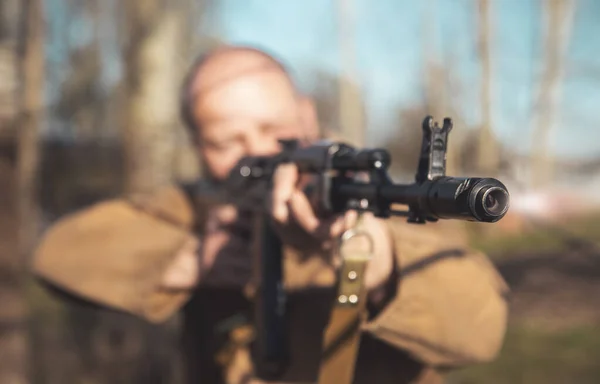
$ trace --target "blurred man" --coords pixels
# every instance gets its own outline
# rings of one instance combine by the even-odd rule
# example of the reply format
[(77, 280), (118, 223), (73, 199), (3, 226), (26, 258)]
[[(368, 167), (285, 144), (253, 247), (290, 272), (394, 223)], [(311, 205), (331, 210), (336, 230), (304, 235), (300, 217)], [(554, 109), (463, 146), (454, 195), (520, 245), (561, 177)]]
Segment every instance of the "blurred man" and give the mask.
[[(183, 307), (184, 317), (183, 338), (189, 383), (255, 383), (250, 347), (252, 310), (247, 288), (251, 283), (251, 228), (247, 214), (229, 206), (208, 209), (197, 206), (180, 187), (169, 187), (148, 195), (104, 202), (59, 221), (46, 235), (35, 257), (35, 272), (49, 283), (94, 302), (141, 316), (153, 322), (162, 322)], [(355, 383), (440, 383), (442, 370), (491, 360), (497, 355), (504, 336), (507, 313), (504, 282), (483, 255), (466, 249), (457, 239), (438, 235), (432, 226), (412, 226), (396, 220), (384, 222), (367, 215), (365, 223), (377, 247), (366, 271), (369, 317), (364, 326), (355, 372)], [(246, 47), (222, 47), (202, 57), (192, 68), (183, 87), (183, 117), (194, 139), (209, 179), (222, 180), (242, 156), (275, 154), (279, 149), (278, 138), (297, 138), (309, 143), (320, 137), (314, 107), (309, 99), (298, 93), (283, 65), (264, 52)], [(319, 367), (323, 333), (330, 312), (336, 277), (332, 250), (337, 238), (357, 221), (355, 212), (325, 220), (316, 217), (305, 194), (299, 189), (299, 175), (293, 165), (278, 168), (268, 207), (285, 245), (285, 270), (290, 322), (291, 361), (282, 382), (316, 382)]]

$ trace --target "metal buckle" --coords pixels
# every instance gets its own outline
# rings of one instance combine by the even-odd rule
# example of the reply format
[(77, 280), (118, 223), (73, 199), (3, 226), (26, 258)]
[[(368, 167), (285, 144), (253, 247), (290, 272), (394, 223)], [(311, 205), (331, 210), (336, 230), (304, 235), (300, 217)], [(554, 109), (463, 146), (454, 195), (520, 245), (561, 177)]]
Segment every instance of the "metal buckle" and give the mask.
[[(359, 223), (356, 226), (346, 231), (342, 235), (339, 248), (342, 262), (340, 270), (340, 277), (337, 300), (337, 305), (348, 306), (354, 306), (358, 305), (361, 299), (364, 286), (364, 275), (366, 270), (367, 262), (371, 260), (374, 250), (374, 242), (370, 234), (364, 230), (358, 229)], [(367, 238), (369, 245), (368, 251), (348, 251), (343, 249), (344, 243), (359, 236), (363, 236)]]

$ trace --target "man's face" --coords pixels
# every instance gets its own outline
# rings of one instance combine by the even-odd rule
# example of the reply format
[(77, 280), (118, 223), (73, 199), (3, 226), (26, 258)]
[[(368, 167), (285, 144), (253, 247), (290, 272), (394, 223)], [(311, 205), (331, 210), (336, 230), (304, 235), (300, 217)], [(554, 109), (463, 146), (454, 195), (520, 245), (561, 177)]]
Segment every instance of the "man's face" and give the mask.
[(281, 71), (274, 69), (266, 69), (224, 80), (198, 93), (194, 105), (194, 115), (198, 128), (198, 148), (205, 167), (211, 176), (218, 180), (224, 179), (239, 160), (243, 157), (275, 154), (280, 150), (279, 139), (301, 139), (311, 135), (308, 130), (306, 117), (292, 87)]

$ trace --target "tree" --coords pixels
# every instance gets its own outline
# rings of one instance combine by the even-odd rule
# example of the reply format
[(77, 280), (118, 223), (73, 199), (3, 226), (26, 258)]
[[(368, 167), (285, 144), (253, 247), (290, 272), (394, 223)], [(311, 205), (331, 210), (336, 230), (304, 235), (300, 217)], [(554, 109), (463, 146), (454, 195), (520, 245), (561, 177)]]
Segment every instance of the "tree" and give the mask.
[(320, 71), (315, 72), (311, 96), (315, 106), (320, 129), (323, 134), (331, 133), (340, 134), (341, 130), (339, 123), (340, 114), (339, 111), (339, 93), (340, 89), (339, 85), (341, 80), (336, 76), (326, 72)]
[(183, 35), (180, 27), (181, 16), (173, 2), (168, 5), (163, 1), (155, 0), (129, 0), (124, 2), (126, 22), (129, 32), (123, 55), (123, 59), (125, 67), (126, 115), (123, 127), (123, 136), (126, 154), (127, 191), (131, 193), (146, 192), (171, 181), (174, 150), (174, 126), (177, 121), (178, 113), (176, 97), (180, 78), (178, 45)]
[(70, 130), (75, 138), (92, 141), (96, 139), (105, 127), (101, 127), (103, 107), (106, 101), (101, 95), (99, 86), (102, 67), (99, 37), (98, 32), (99, 16), (96, 2), (88, 1), (78, 2), (70, 2), (69, 11), (75, 19), (84, 19), (88, 25), (92, 25), (92, 42), (83, 46), (70, 48), (68, 57), (69, 75), (65, 81), (60, 84), (60, 97), (54, 110), (57, 118), (69, 124)]
[(0, 221), (0, 292), (1, 297), (0, 320), (3, 325), (0, 336), (0, 383), (29, 383), (28, 314), (25, 289), (25, 271), (26, 261), (37, 235), (37, 183), (39, 129), (42, 106), (44, 63), (43, 39), (44, 35), (43, 10), (41, 0), (25, 0), (21, 2), (7, 1), (2, 4), (2, 14), (0, 51), (7, 64), (0, 73), (0, 99), (7, 102), (2, 114), (4, 136), (9, 142), (7, 147), (12, 149), (12, 155), (4, 153), (4, 161), (0, 161), (0, 176), (4, 178), (0, 195), (2, 217)]
[[(432, 115), (441, 126), (445, 117), (452, 117), (455, 126), (459, 126), (461, 130), (453, 129), (447, 150), (447, 160), (446, 165), (447, 173), (456, 175), (459, 170), (460, 138), (463, 134), (464, 122), (455, 104), (456, 100), (460, 99), (461, 89), (453, 73), (452, 57), (443, 52), (439, 53), (436, 36), (438, 23), (430, 21), (435, 19), (436, 1), (428, 0), (423, 7), (422, 20), (422, 40), (421, 44), (423, 65), (422, 83), (423, 105), (421, 123), (426, 115)], [(411, 137), (419, 147), (421, 140), (421, 130), (417, 133), (411, 131)], [(415, 124), (417, 116), (410, 116), (415, 112), (414, 108), (407, 108), (410, 124)], [(407, 129), (417, 129), (422, 123), (404, 128)], [(416, 152), (418, 157), (418, 150), (410, 149), (411, 153)]]
[(341, 55), (342, 70), (339, 79), (339, 123), (344, 139), (351, 144), (361, 146), (365, 145), (365, 122), (366, 124), (364, 105), (361, 95), (360, 88), (356, 85), (352, 79), (357, 79), (355, 66), (356, 58), (354, 43), (354, 15), (353, 0), (338, 0), (339, 44)]
[[(192, 43), (186, 37), (194, 33), (189, 17), (189, 0), (182, 0), (167, 2), (160, 0), (128, 0), (123, 2), (121, 33), (122, 60), (124, 68), (123, 86), (125, 98), (122, 127), (125, 168), (125, 194), (132, 194), (148, 192), (172, 182), (176, 175), (178, 140), (183, 129), (179, 120), (178, 96), (184, 68), (189, 64), (187, 53)], [(138, 322), (130, 321), (130, 325), (137, 324), (137, 331), (131, 326), (123, 326), (121, 321), (104, 326), (104, 335), (99, 338), (110, 349), (111, 334), (118, 334), (123, 341), (115, 352), (134, 360), (139, 368), (136, 378), (141, 382), (175, 382), (173, 364), (178, 355), (169, 343), (171, 333), (168, 327), (144, 326), (141, 330)]]
[[(461, 114), (455, 103), (460, 103), (462, 93), (462, 86), (452, 71), (451, 60), (447, 60), (443, 65), (434, 61), (432, 53), (424, 54), (424, 60), (428, 61), (421, 86), (421, 91), (423, 95), (421, 102), (406, 106), (399, 106), (394, 121), (391, 125), (394, 129), (382, 145), (390, 151), (393, 157), (392, 170), (393, 174), (410, 180), (414, 179), (422, 142), (422, 125), (424, 118), (428, 115), (433, 115), (438, 124), (443, 124), (443, 117), (452, 117), (455, 127), (450, 134), (447, 151), (447, 163), (446, 170), (448, 175), (459, 175), (466, 170), (470, 170), (465, 165), (466, 155), (464, 149), (464, 143), (472, 130), (467, 127)], [(453, 95), (451, 100), (447, 95)]]
[(18, 92), (19, 80), (18, 70), (19, 66), (18, 57), (19, 22), (20, 18), (21, 5), (18, 0), (5, 0), (0, 3), (0, 114), (0, 137), (7, 141), (14, 139), (16, 121), (18, 110)]
[(416, 105), (404, 108), (399, 108), (395, 121), (393, 125), (396, 128), (387, 140), (385, 141), (384, 146), (390, 153), (393, 159), (390, 171), (392, 175), (399, 177), (405, 181), (413, 181), (416, 173), (419, 159), (422, 139), (422, 123), (427, 113), (427, 107), (424, 105)]
[(564, 64), (566, 52), (570, 36), (575, 8), (575, 0), (556, 0), (542, 2), (545, 13), (545, 27), (543, 65), (543, 70), (535, 107), (533, 112), (534, 122), (532, 155), (533, 159), (532, 174), (532, 183), (534, 187), (542, 187), (548, 184), (553, 179), (553, 161), (548, 147), (550, 142), (551, 132), (558, 119), (558, 109), (560, 105), (560, 88), (564, 75)]
[(479, 131), (478, 152), (478, 159), (477, 161), (479, 170), (487, 175), (494, 176), (498, 171), (500, 156), (497, 141), (493, 132), (491, 111), (492, 105), (492, 91), (491, 87), (492, 81), (491, 59), (490, 46), (492, 26), (492, 20), (489, 0), (479, 0), (478, 5), (478, 51), (481, 68), (481, 103), (482, 123)]

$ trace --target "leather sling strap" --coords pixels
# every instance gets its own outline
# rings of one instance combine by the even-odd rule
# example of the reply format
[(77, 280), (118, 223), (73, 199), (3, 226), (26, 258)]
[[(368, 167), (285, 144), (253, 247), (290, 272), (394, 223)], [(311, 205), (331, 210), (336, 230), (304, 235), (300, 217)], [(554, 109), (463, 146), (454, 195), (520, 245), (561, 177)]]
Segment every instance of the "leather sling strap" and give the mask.
[(361, 326), (366, 317), (366, 305), (367, 299), (364, 284), (365, 269), (373, 251), (372, 239), (367, 233), (360, 231), (358, 223), (356, 228), (347, 231), (342, 237), (342, 248), (345, 242), (356, 236), (366, 236), (371, 244), (371, 250), (364, 252), (344, 252), (341, 248), (342, 264), (338, 284), (338, 293), (336, 297), (328, 325), (325, 331), (321, 364), (319, 373), (318, 384), (351, 384), (354, 378), (355, 366), (361, 335)]

